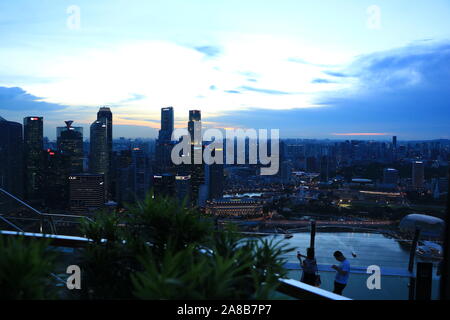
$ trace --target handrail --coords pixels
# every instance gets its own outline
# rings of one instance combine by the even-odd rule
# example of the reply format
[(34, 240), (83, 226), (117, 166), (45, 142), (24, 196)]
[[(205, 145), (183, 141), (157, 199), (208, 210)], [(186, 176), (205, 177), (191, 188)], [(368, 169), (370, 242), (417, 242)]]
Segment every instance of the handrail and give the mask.
[[(285, 279), (281, 278), (279, 281), (279, 285), (276, 290), (291, 297), (306, 300), (352, 300), (349, 298), (338, 295), (323, 289), (308, 285), (299, 281), (292, 279)], [(33, 238), (48, 239), (51, 241), (51, 245), (75, 248), (81, 248), (86, 246), (91, 240), (87, 238), (83, 237), (56, 235), (50, 235), (39, 233), (32, 233), (0, 230), (0, 235), (9, 236), (23, 236)]]
[(315, 287), (299, 281), (292, 279), (285, 279), (281, 278), (279, 281), (279, 285), (276, 290), (291, 297), (303, 300), (352, 300), (352, 299), (342, 296), (320, 288)]
[(67, 214), (55, 214), (43, 213), (32, 207), (20, 199), (5, 190), (1, 188), (0, 187), (0, 191), (9, 197), (18, 202), (36, 214), (42, 217), (48, 217), (49, 219), (51, 229), (54, 235), (55, 233), (56, 235), (56, 228), (54, 222), (52, 218), (54, 217), (58, 217), (63, 218), (61, 217), (76, 218), (87, 219), (88, 221), (93, 222), (93, 220), (88, 217), (84, 216), (73, 215)]
[(24, 232), (21, 228), (17, 226), (13, 223), (9, 221), (9, 220), (5, 218), (1, 215), (0, 214), (0, 219), (6, 223), (7, 224), (11, 226), (18, 231), (23, 232)]

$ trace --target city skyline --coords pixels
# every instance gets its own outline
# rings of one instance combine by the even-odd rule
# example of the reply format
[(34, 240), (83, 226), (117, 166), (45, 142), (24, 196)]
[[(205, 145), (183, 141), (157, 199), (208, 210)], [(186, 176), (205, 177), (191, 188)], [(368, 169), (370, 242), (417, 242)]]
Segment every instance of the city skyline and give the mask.
[(99, 106), (109, 105), (114, 113), (114, 137), (157, 138), (160, 120), (160, 108), (173, 106), (175, 111), (175, 127), (184, 127), (188, 119), (188, 110), (202, 110), (204, 128), (280, 128), (281, 138), (312, 138), (389, 140), (393, 134), (404, 140), (450, 138), (448, 86), (450, 82), (450, 73), (447, 65), (450, 58), (450, 23), (446, 17), (450, 11), (450, 5), (444, 1), (417, 4), (413, 7), (406, 1), (350, 2), (343, 4), (331, 0), (318, 4), (290, 1), (257, 3), (253, 2), (224, 4), (196, 1), (186, 5), (179, 1), (164, 3), (141, 2), (132, 8), (122, 1), (90, 3), (86, 1), (53, 3), (47, 2), (18, 1), (13, 4), (0, 4), (1, 21), (9, 30), (2, 33), (0, 97), (0, 115), (7, 120), (21, 123), (24, 116), (44, 116), (44, 136), (54, 139), (56, 126), (66, 120), (73, 120), (87, 132)]

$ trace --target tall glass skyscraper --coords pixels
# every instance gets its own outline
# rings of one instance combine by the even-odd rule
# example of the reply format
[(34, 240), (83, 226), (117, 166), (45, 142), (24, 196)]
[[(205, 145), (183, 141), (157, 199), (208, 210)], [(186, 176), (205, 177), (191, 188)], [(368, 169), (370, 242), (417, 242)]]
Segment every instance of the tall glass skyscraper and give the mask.
[[(200, 189), (203, 184), (205, 180), (205, 176), (203, 160), (203, 146), (201, 132), (202, 134), (201, 119), (201, 110), (190, 110), (189, 113), (188, 131), (191, 139), (191, 160), (190, 171), (191, 192), (192, 196), (191, 201), (194, 206), (199, 204)], [(195, 164), (195, 157), (201, 159), (201, 163)]]
[(103, 174), (104, 176), (105, 190), (109, 199), (112, 193), (112, 174), (111, 176), (112, 168), (112, 114), (110, 108), (106, 107), (101, 107), (97, 114), (97, 120), (92, 123), (90, 129), (90, 152), (89, 171), (94, 174)]
[(24, 117), (24, 153), (25, 185), (24, 183), (25, 191), (25, 198), (30, 201), (40, 200), (42, 196), (43, 171), (43, 117), (32, 116), (34, 117)]
[(22, 129), (22, 125), (19, 123), (8, 121), (1, 117), (0, 118), (0, 188), (1, 188), (16, 196), (21, 197), (23, 196), (23, 159), (22, 146), (23, 140)]
[(201, 111), (199, 110), (190, 110), (189, 113), (188, 131), (191, 137), (191, 143), (197, 145), (201, 145), (202, 143), (201, 135), (202, 131), (201, 122)]

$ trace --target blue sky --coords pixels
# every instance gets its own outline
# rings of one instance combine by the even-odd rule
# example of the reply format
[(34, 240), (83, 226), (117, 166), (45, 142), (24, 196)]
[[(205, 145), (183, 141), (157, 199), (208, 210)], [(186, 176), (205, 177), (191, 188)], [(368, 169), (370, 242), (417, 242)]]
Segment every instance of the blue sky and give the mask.
[(0, 2), (0, 115), (7, 119), (21, 122), (24, 116), (41, 115), (45, 117), (45, 134), (51, 138), (55, 136), (56, 126), (62, 126), (64, 120), (75, 120), (75, 125), (87, 127), (94, 119), (99, 106), (110, 105), (114, 114), (114, 136), (141, 137), (154, 137), (159, 127), (160, 107), (174, 106), (176, 127), (185, 127), (189, 109), (201, 109), (205, 127), (234, 128), (280, 128), (282, 137), (388, 139), (392, 134), (404, 139), (450, 138), (450, 18), (450, 2), (442, 0), (422, 1), (391, 0), (385, 1), (301, 1), (297, 0), (157, 1), (16, 0)]

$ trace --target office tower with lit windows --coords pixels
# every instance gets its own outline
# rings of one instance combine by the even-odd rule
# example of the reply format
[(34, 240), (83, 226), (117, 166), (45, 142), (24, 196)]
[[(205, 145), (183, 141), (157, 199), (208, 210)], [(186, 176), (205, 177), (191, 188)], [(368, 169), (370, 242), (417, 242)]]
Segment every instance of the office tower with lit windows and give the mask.
[(422, 189), (424, 185), (424, 162), (422, 161), (413, 161), (412, 166), (412, 184), (415, 189)]
[(44, 181), (43, 186), (43, 198), (45, 207), (55, 209), (67, 209), (69, 197), (69, 182), (68, 178), (70, 173), (71, 163), (71, 157), (67, 154), (55, 149), (49, 148), (43, 152), (44, 156), (43, 163), (44, 163), (43, 170)]
[(0, 118), (0, 187), (15, 196), (19, 197), (23, 197), (23, 185), (24, 181), (23, 176), (23, 137), (22, 126), (20, 123), (8, 121), (1, 117)]
[(112, 188), (114, 183), (113, 179), (112, 160), (112, 146), (113, 124), (113, 118), (112, 113), (109, 107), (101, 107), (97, 114), (97, 119), (91, 126), (91, 135), (90, 140), (91, 144), (90, 153), (90, 161), (94, 161), (90, 167), (90, 172), (96, 174), (105, 174), (105, 191), (109, 198), (113, 193)]
[(177, 199), (180, 204), (184, 202), (187, 205), (189, 205), (191, 196), (191, 186), (190, 179), (191, 179), (190, 175), (187, 175), (179, 174), (175, 176), (175, 191)]
[[(202, 135), (201, 114), (200, 110), (190, 110), (189, 113), (188, 131), (190, 136), (191, 142), (191, 154), (190, 152), (191, 160), (189, 174), (191, 177), (191, 202), (193, 206), (197, 206), (198, 204), (201, 186), (205, 183), (205, 176), (203, 160), (203, 150)], [(201, 163), (195, 163), (196, 155), (201, 161)]]
[(60, 152), (70, 157), (70, 165), (69, 167), (70, 173), (83, 173), (83, 161), (84, 157), (83, 146), (83, 127), (72, 127), (73, 121), (65, 121), (67, 127), (57, 127), (57, 147)]
[(176, 177), (174, 174), (166, 173), (162, 174), (157, 174), (153, 175), (153, 187), (154, 197), (158, 198), (159, 197), (170, 197), (175, 198), (176, 194), (176, 185), (175, 181)]
[(108, 125), (104, 118), (101, 120), (97, 120), (92, 123), (90, 127), (90, 147), (89, 168), (89, 172), (93, 174), (100, 174), (104, 175), (105, 192), (108, 192), (108, 185), (110, 182), (109, 178), (110, 176), (110, 166), (111, 150), (109, 146), (108, 137)]
[(24, 117), (23, 135), (24, 145), (24, 173), (25, 183), (24, 185), (25, 197), (28, 201), (35, 202), (41, 200), (42, 194), (42, 183), (43, 175), (42, 177), (43, 145), (43, 117), (33, 117)]
[(70, 211), (77, 214), (91, 214), (104, 206), (105, 202), (105, 186), (102, 174), (93, 174), (84, 173), (80, 174), (71, 174), (68, 179), (69, 179)]

